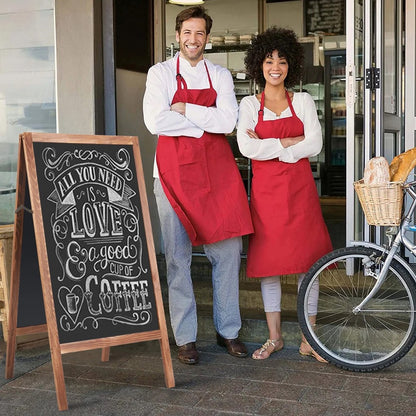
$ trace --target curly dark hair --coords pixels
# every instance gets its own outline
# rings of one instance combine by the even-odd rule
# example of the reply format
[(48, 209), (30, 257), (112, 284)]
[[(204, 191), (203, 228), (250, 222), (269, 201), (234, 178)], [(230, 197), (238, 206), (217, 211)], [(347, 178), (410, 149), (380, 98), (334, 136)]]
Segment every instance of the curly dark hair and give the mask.
[(273, 26), (255, 37), (248, 49), (244, 60), (247, 72), (255, 81), (263, 87), (265, 86), (265, 81), (262, 67), (264, 59), (271, 54), (274, 50), (278, 51), (279, 57), (284, 57), (288, 62), (288, 73), (285, 82), (285, 88), (290, 88), (299, 83), (302, 77), (303, 70), (304, 54), (302, 45), (300, 44), (294, 31), (289, 29), (279, 28)]

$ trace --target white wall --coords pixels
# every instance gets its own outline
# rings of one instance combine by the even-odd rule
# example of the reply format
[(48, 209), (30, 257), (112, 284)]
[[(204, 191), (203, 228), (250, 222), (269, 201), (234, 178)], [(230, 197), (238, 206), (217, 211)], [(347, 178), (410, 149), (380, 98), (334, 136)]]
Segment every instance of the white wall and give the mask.
[(268, 3), (266, 6), (266, 11), (265, 15), (266, 17), (266, 27), (275, 26), (291, 29), (300, 37), (306, 36), (308, 35), (303, 33), (303, 0), (297, 0), (295, 1), (285, 1), (274, 3)]
[[(206, 8), (213, 20), (212, 35), (219, 35), (227, 32), (243, 34), (254, 33), (258, 33), (258, 4), (257, 0), (210, 0), (205, 3)], [(303, 0), (266, 3), (265, 14), (265, 21), (266, 27), (277, 26), (289, 28), (295, 31), (299, 37), (306, 36), (303, 32)], [(174, 29), (176, 15), (184, 8), (181, 6), (166, 4), (166, 46), (173, 42), (176, 46), (175, 33)]]
[[(213, 26), (211, 32), (212, 35), (224, 35), (226, 32), (243, 34), (254, 33), (258, 32), (258, 5), (257, 0), (208, 0), (205, 4), (208, 13), (213, 19)], [(176, 15), (184, 9), (182, 6), (167, 4), (166, 7), (166, 46), (173, 42), (177, 46), (175, 38), (175, 23)]]
[(57, 82), (57, 116), (59, 133), (80, 134), (95, 134), (95, 124), (94, 63), (94, 41), (93, 0), (55, 0), (56, 36), (56, 60)]

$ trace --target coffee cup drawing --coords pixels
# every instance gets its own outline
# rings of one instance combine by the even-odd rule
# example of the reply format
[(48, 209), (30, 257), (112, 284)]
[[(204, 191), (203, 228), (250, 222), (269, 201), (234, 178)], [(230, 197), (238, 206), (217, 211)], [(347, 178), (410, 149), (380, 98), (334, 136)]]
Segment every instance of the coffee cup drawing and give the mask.
[(79, 300), (79, 296), (78, 296), (73, 293), (70, 293), (66, 295), (66, 297), (67, 309), (69, 313), (73, 314), (77, 313), (78, 304), (80, 299)]

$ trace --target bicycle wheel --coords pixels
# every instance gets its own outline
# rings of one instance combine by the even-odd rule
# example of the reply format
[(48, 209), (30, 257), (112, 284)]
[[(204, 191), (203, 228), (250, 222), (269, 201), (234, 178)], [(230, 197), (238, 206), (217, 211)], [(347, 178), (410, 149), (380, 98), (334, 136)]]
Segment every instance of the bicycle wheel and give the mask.
[[(375, 284), (379, 272), (384, 262), (384, 258), (381, 251), (372, 248), (360, 247), (348, 247), (333, 251), (316, 262), (306, 275), (298, 292), (298, 317), (301, 328), (312, 348), (330, 362), (341, 368), (353, 371), (367, 372), (382, 369), (396, 362), (406, 354), (416, 341), (415, 305), (416, 301), (416, 284), (409, 272), (398, 262), (394, 258), (390, 265), (386, 278), (379, 290), (360, 312), (354, 313), (353, 308), (359, 305)], [(317, 309), (313, 310), (313, 298), (319, 296)]]

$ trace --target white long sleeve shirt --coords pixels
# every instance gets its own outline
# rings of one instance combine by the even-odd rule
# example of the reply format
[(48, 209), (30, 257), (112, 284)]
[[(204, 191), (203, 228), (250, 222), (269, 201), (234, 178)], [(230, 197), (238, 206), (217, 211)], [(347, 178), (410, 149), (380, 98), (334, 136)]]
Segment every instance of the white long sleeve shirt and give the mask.
[[(213, 87), (217, 93), (216, 107), (207, 107), (194, 104), (186, 103), (185, 115), (170, 110), (171, 103), (177, 89), (176, 70), (176, 64), (179, 53), (173, 58), (156, 64), (149, 69), (147, 77), (146, 88), (143, 101), (144, 122), (149, 131), (156, 135), (179, 136), (186, 136), (198, 139), (206, 132), (227, 134), (232, 132), (236, 124), (238, 113), (238, 106), (234, 91), (234, 86), (231, 74), (228, 70), (205, 59)], [(209, 88), (209, 81), (203, 59), (193, 68), (186, 59), (180, 58), (180, 72), (186, 83), (188, 89), (202, 89)], [(158, 177), (157, 167), (155, 162), (154, 167), (154, 177)]]
[[(315, 104), (311, 96), (305, 92), (300, 93), (295, 93), (292, 101), (292, 105), (297, 117), (304, 123), (304, 133), (305, 139), (295, 145), (284, 148), (278, 138), (266, 138), (261, 140), (250, 138), (247, 134), (247, 129), (254, 130), (258, 120), (258, 112), (260, 108), (260, 103), (255, 96), (248, 96), (241, 99), (240, 106), (237, 133), (237, 139), (240, 151), (245, 156), (251, 159), (258, 160), (267, 160), (277, 158), (281, 161), (289, 163), (294, 163), (303, 158), (311, 157), (320, 153), (323, 143), (321, 126), (318, 118)], [(281, 118), (292, 116), (289, 106), (279, 116), (265, 107), (263, 118), (265, 120), (275, 120)]]

